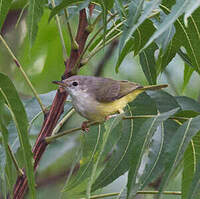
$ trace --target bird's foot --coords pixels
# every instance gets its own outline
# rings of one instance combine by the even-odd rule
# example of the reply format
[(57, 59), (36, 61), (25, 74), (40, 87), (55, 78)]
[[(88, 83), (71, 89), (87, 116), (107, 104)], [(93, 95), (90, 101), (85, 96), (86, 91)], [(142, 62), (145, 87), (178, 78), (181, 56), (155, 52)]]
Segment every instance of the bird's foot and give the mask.
[(82, 130), (87, 133), (88, 131), (89, 133), (89, 129), (88, 125), (90, 121), (84, 121), (81, 126)]

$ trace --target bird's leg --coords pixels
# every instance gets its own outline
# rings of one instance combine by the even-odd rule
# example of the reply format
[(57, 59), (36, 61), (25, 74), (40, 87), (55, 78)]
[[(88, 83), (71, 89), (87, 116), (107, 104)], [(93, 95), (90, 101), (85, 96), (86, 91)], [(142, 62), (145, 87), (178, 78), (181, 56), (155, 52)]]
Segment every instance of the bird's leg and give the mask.
[(82, 130), (85, 132), (89, 132), (89, 126), (97, 124), (99, 124), (99, 122), (97, 121), (84, 121), (81, 126)]
[(84, 121), (81, 126), (81, 127), (84, 132), (88, 132), (89, 130), (89, 126), (88, 125), (90, 121)]

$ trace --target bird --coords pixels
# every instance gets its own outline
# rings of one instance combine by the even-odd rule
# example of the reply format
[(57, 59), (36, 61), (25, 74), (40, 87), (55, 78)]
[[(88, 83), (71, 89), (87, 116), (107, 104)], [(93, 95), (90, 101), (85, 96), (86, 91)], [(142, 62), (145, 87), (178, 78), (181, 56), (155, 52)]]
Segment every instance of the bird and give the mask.
[(82, 129), (88, 131), (87, 124), (94, 121), (100, 123), (110, 118), (113, 114), (118, 113), (124, 113), (124, 109), (128, 103), (134, 100), (138, 95), (147, 90), (156, 90), (164, 88), (168, 86), (167, 84), (143, 86), (137, 83), (132, 82), (125, 80), (116, 80), (109, 78), (89, 76), (74, 75), (64, 80), (60, 81), (53, 81), (53, 83), (57, 84), (68, 92), (72, 99), (72, 104), (75, 110), (82, 116), (88, 120), (82, 123)]

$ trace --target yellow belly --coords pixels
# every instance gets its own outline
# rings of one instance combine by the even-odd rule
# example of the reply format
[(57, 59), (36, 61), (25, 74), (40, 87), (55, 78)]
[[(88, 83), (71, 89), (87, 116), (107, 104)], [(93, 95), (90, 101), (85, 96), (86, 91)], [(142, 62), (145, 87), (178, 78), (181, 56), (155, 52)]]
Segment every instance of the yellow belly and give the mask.
[(145, 90), (141, 90), (137, 89), (139, 90), (135, 90), (131, 93), (123, 97), (112, 102), (104, 103), (99, 103), (97, 107), (96, 108), (95, 114), (93, 114), (92, 119), (93, 120), (102, 121), (103, 119), (104, 121), (106, 116), (111, 115), (117, 112), (121, 112), (129, 102), (133, 101), (138, 95), (144, 91)]

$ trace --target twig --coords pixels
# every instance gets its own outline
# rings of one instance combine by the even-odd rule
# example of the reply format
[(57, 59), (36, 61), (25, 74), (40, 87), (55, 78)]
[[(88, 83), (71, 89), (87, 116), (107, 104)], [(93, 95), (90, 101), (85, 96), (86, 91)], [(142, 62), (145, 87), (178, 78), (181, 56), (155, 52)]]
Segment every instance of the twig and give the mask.
[[(60, 20), (58, 15), (55, 15), (56, 22), (58, 27), (60, 37), (63, 50), (63, 57), (65, 61), (67, 58), (67, 53), (66, 49), (63, 35), (61, 25)], [(53, 0), (51, 0), (52, 6), (54, 9), (55, 5), (55, 1)]]
[[(74, 128), (58, 133), (60, 134), (51, 135), (53, 136), (47, 137), (45, 138), (45, 142), (48, 144), (52, 142), (58, 138), (62, 137), (62, 136), (70, 134), (77, 131), (82, 130), (82, 127), (76, 127), (78, 128)], [(159, 116), (157, 115), (136, 115), (134, 116), (125, 116), (122, 118), (123, 120), (132, 119), (149, 118), (153, 118)], [(181, 117), (171, 116), (173, 117), (169, 117), (169, 119), (176, 120), (187, 120), (191, 118)], [(101, 123), (94, 121), (87, 124), (88, 127), (96, 125), (101, 124)]]
[[(82, 63), (82, 60), (81, 60), (85, 54), (88, 49), (91, 45), (94, 40), (99, 34), (103, 29), (105, 27), (101, 26), (92, 37), (89, 41), (88, 43), (80, 55), (75, 66), (75, 68), (79, 66), (79, 65), (81, 66), (85, 65), (83, 61)], [(96, 24), (99, 20), (101, 16), (101, 14), (99, 14), (95, 20), (93, 24), (89, 25), (91, 26), (87, 28), (91, 33), (93, 29)], [(108, 19), (107, 23), (109, 23), (117, 14), (117, 12), (115, 13)]]
[(108, 40), (102, 45), (97, 48), (96, 48), (91, 52), (89, 56), (84, 59), (83, 62), (85, 64), (87, 64), (90, 59), (103, 48), (114, 40), (118, 38), (122, 33), (123, 32), (120, 32), (114, 36), (110, 39)]
[[(113, 196), (117, 196), (121, 193), (117, 192), (112, 193), (102, 194), (91, 196), (90, 199), (95, 199), (109, 197)], [(139, 191), (135, 194), (144, 195), (154, 194), (158, 194), (161, 192), (157, 191)], [(183, 194), (179, 191), (165, 191), (160, 194), (169, 195), (181, 195)], [(86, 198), (81, 198), (84, 199)]]
[[(122, 118), (125, 119), (129, 119), (144, 118), (152, 118), (158, 116), (156, 115), (136, 115), (134, 116), (127, 116)], [(178, 120), (189, 120), (190, 118), (185, 117), (171, 116), (173, 117), (169, 117), (169, 119)]]
[(24, 174), (23, 170), (20, 168), (18, 163), (9, 145), (7, 145), (8, 147), (9, 154), (12, 160), (17, 171), (19, 176), (23, 176)]
[(103, 69), (103, 68), (111, 57), (112, 57), (112, 55), (115, 49), (118, 44), (118, 40), (114, 40), (110, 45), (104, 56), (101, 60), (96, 69), (94, 76), (101, 76)]
[(59, 122), (54, 129), (52, 133), (52, 135), (58, 134), (57, 133), (63, 125), (72, 115), (75, 111), (73, 108), (62, 118), (61, 122), (60, 120)]
[[(78, 128), (74, 128), (58, 133), (60, 134), (51, 135), (53, 136), (47, 137), (45, 139), (46, 143), (48, 144), (60, 137), (64, 136), (65, 135), (70, 134), (76, 131), (82, 130), (82, 127), (76, 127)], [(93, 121), (95, 122), (88, 123), (87, 126), (88, 127), (93, 126), (98, 124), (100, 123)]]
[(28, 7), (29, 3), (30, 2), (27, 2), (22, 9), (16, 23), (15, 28), (17, 28), (22, 17), (24, 13), (26, 8)]
[(70, 24), (68, 18), (68, 13), (66, 8), (65, 7), (64, 11), (67, 22), (67, 27), (69, 34), (71, 42), (71, 47), (73, 50), (77, 50), (78, 49), (78, 45), (76, 41), (73, 36)]
[(10, 48), (7, 44), (6, 42), (0, 34), (0, 39), (6, 48), (13, 59), (13, 60), (15, 63), (17, 67), (17, 69), (18, 67), (20, 71), (25, 80), (32, 91), (38, 102), (43, 112), (44, 114), (45, 112), (45, 107), (42, 103), (41, 99), (40, 99), (38, 94), (32, 84), (30, 80), (25, 72), (22, 67), (20, 63)]

